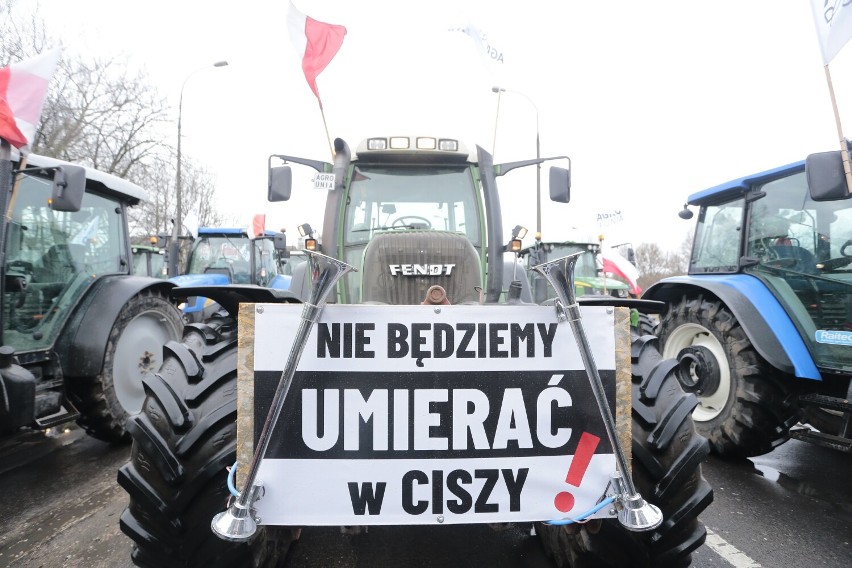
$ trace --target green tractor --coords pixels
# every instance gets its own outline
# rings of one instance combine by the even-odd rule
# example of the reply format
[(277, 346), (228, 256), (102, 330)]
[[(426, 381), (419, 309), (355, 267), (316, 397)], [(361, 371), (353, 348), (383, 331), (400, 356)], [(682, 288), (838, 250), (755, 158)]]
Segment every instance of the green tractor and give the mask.
[(521, 249), (518, 254), (525, 268), (530, 284), (534, 301), (539, 304), (556, 298), (556, 293), (541, 275), (533, 271), (532, 267), (545, 262), (579, 252), (587, 253), (580, 257), (575, 268), (575, 284), (577, 296), (611, 296), (617, 298), (630, 298), (629, 286), (616, 278), (607, 276), (599, 266), (600, 244), (567, 240), (558, 242), (548, 241), (537, 241), (531, 246)]
[[(135, 244), (131, 246), (131, 251), (133, 258), (133, 274), (142, 275), (158, 278), (167, 278), (167, 268), (165, 254), (165, 249), (159, 247), (154, 244)], [(156, 242), (156, 237), (153, 241)]]
[[(145, 190), (133, 183), (96, 170), (45, 157), (30, 154), (28, 166), (0, 177), (3, 197), (11, 194), (7, 215), (2, 215), (2, 290), (0, 366), (0, 433), (13, 433), (22, 428), (45, 429), (75, 421), (94, 437), (111, 442), (127, 440), (126, 419), (141, 410), (145, 398), (144, 377), (163, 364), (163, 345), (180, 338), (184, 327), (178, 310), (168, 296), (173, 285), (161, 279), (135, 274), (128, 225), (128, 209), (146, 198)], [(19, 179), (8, 193), (14, 175)]]

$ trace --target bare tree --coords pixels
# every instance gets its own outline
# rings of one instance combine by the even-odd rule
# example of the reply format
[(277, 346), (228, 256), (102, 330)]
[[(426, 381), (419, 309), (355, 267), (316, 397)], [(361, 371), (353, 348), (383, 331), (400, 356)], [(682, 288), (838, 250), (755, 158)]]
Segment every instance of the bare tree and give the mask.
[(151, 86), (143, 74), (130, 75), (122, 62), (114, 59), (88, 62), (68, 59), (62, 61), (56, 76), (56, 88), (50, 90), (33, 148), (34, 152), (47, 153), (64, 160), (86, 163), (100, 170), (134, 181), (140, 165), (158, 152), (163, 143), (161, 125), (168, 120), (167, 105)]
[(636, 249), (636, 262), (640, 275), (638, 283), (641, 288), (646, 289), (660, 279), (685, 273), (685, 258), (680, 252), (666, 252), (657, 243), (642, 243)]
[(642, 243), (636, 249), (636, 262), (640, 275), (638, 284), (644, 289), (664, 278), (680, 275), (687, 273), (690, 259), (693, 240), (693, 233), (690, 231), (685, 234), (684, 240), (677, 251), (671, 252), (666, 252), (657, 243)]
[(691, 260), (692, 250), (694, 239), (694, 232), (690, 229), (685, 235), (684, 241), (681, 244), (679, 252), (681, 262), (680, 267), (683, 273), (688, 272), (690, 260)]
[[(171, 235), (176, 207), (175, 188), (175, 172), (176, 158), (158, 156), (146, 162), (143, 169), (144, 179), (137, 182), (149, 192), (149, 200), (131, 211), (131, 226), (133, 234), (145, 236), (162, 235)], [(192, 161), (184, 159), (182, 171), (182, 197), (185, 210), (195, 212), (199, 226), (221, 226), (225, 220), (223, 215), (215, 208), (215, 182), (210, 173)]]
[[(51, 84), (32, 148), (37, 153), (90, 166), (136, 183), (148, 191), (149, 201), (132, 211), (131, 232), (136, 235), (147, 236), (170, 232), (175, 209), (174, 185), (176, 160), (174, 149), (166, 140), (164, 126), (171, 122), (172, 110), (143, 73), (130, 72), (127, 61), (117, 58), (87, 59), (63, 57)], [(50, 47), (44, 25), (36, 9), (29, 14), (17, 9), (15, 0), (0, 0), (0, 65), (31, 57)], [(211, 225), (221, 223), (221, 215), (214, 207), (215, 183), (209, 173), (184, 158), (182, 177), (186, 202), (196, 205), (200, 221)]]
[(29, 14), (16, 9), (16, 0), (0, 0), (0, 65), (5, 65), (9, 62), (23, 59), (31, 54), (40, 52), (53, 47), (48, 40), (48, 36), (43, 21), (40, 16), (38, 6)]

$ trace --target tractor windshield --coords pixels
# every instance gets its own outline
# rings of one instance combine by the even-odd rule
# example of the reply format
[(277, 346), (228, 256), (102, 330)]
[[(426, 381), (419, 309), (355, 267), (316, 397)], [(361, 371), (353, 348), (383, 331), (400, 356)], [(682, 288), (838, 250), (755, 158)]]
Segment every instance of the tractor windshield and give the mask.
[[(262, 286), (269, 286), (273, 279), (281, 272), (273, 242), (269, 236), (250, 239), (247, 233), (235, 233), (231, 235), (225, 234), (201, 234), (194, 240), (190, 251), (185, 274), (204, 274), (216, 273), (226, 275), (230, 282), (238, 284), (256, 284)], [(252, 255), (254, 259), (254, 275), (252, 275)]]
[[(360, 166), (355, 169), (345, 202), (344, 226), (342, 230), (344, 261), (361, 271), (365, 247), (376, 233), (392, 231), (421, 230), (445, 231), (464, 234), (481, 256), (483, 241), (480, 205), (470, 171), (465, 167), (418, 167)], [(351, 301), (360, 301), (360, 273), (351, 273), (346, 283)]]
[(60, 328), (79, 298), (99, 275), (114, 273), (129, 273), (130, 267), (125, 253), (128, 249), (121, 219), (121, 204), (114, 199), (86, 192), (79, 212), (55, 212), (48, 205), (53, 185), (46, 179), (24, 175), (15, 194), (8, 226), (6, 260), (6, 293), (3, 298), (4, 308), (3, 327), (4, 343), (13, 346), (19, 353), (45, 348), (52, 344)]
[(242, 238), (238, 235), (230, 236), (212, 236), (200, 235), (193, 244), (188, 261), (187, 274), (221, 273), (227, 275), (230, 282), (247, 284), (250, 280), (250, 241), (247, 235)]

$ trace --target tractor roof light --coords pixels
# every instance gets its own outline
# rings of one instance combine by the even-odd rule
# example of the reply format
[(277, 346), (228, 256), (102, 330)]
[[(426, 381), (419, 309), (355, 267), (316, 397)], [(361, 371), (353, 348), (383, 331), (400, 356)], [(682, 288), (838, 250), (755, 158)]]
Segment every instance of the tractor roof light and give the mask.
[(459, 144), (457, 140), (451, 139), (440, 139), (438, 142), (438, 149), (444, 151), (452, 151), (454, 152), (459, 150)]
[(416, 140), (416, 148), (422, 150), (435, 150), (437, 147), (437, 140), (432, 137), (418, 137)]
[(311, 236), (313, 234), (313, 230), (309, 223), (305, 223), (298, 226), (298, 231), (301, 237)]
[(528, 231), (524, 226), (516, 225), (512, 231), (512, 239), (523, 239), (527, 235)]
[(309, 238), (305, 240), (304, 246), (306, 250), (313, 251), (318, 251), (318, 243), (316, 239), (312, 238)]
[(451, 152), (458, 152), (463, 151), (460, 142), (456, 139), (431, 137), (427, 136), (393, 136), (391, 137), (384, 137), (368, 138), (361, 146), (362, 151), (413, 150)]
[(408, 137), (390, 137), (390, 149), (408, 149), (410, 146), (410, 141)]

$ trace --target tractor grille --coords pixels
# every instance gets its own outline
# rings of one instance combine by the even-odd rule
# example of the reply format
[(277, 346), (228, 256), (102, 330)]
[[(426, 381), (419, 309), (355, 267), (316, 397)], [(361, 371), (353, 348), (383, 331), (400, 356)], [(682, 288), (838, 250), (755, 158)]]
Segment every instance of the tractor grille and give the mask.
[(467, 238), (460, 234), (435, 231), (401, 231), (377, 235), (370, 242), (365, 252), (363, 271), (363, 300), (398, 305), (421, 304), (429, 287), (440, 284), (444, 289), (451, 304), (478, 303), (479, 293), (475, 288), (481, 286), (479, 255)]

